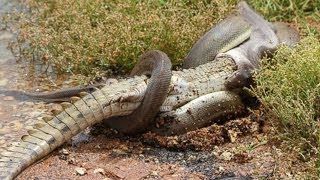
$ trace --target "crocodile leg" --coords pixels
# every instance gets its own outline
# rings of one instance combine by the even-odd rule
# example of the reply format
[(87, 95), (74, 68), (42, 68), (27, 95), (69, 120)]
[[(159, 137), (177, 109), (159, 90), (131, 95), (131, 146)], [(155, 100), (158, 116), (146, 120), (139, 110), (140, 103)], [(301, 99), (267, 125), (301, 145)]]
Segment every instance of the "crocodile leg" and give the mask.
[[(231, 90), (244, 87), (252, 84), (252, 75), (253, 71), (259, 68), (260, 60), (264, 53), (273, 52), (279, 44), (279, 42), (284, 42), (289, 45), (293, 45), (299, 41), (298, 33), (292, 29), (282, 24), (275, 24), (272, 30), (269, 23), (248, 6), (245, 2), (241, 2), (238, 7), (240, 16), (248, 23), (250, 23), (252, 30), (249, 40), (241, 44), (240, 46), (226, 52), (218, 54), (213, 63), (219, 63), (224, 62), (228, 59), (234, 61), (237, 67), (230, 77), (227, 78), (224, 85)], [(221, 91), (205, 95), (193, 100), (179, 108), (167, 113), (161, 115), (161, 117), (166, 123), (160, 129), (156, 129), (155, 131), (166, 135), (179, 134), (202, 127), (209, 124), (216, 118), (240, 112), (244, 109), (244, 105), (241, 101), (239, 95), (229, 91)], [(202, 38), (201, 43), (205, 46), (211, 42), (207, 42), (211, 38)], [(193, 48), (190, 53), (198, 53)], [(214, 29), (209, 32), (215, 33)]]
[[(37, 160), (45, 156), (83, 130), (89, 126), (116, 116), (122, 116), (129, 115), (140, 106), (143, 101), (150, 80), (147, 76), (143, 75), (121, 80), (117, 82), (97, 89), (90, 94), (80, 93), (80, 97), (71, 97), (71, 103), (62, 103), (64, 110), (61, 112), (55, 112), (54, 116), (44, 117), (42, 122), (35, 124), (33, 128), (28, 131), (28, 135), (23, 136), (20, 142), (17, 142), (9, 146), (7, 150), (1, 151), (0, 160), (0, 179), (11, 179), (18, 175), (21, 171)], [(164, 101), (162, 110), (169, 109), (175, 109), (200, 96), (213, 92), (226, 90), (224, 83), (227, 78), (233, 73), (236, 67), (234, 61), (227, 59), (223, 61), (201, 65), (193, 69), (189, 69), (181, 71), (173, 71), (167, 97)]]
[[(81, 97), (71, 97), (71, 104), (66, 103), (62, 105), (66, 108), (61, 112), (57, 112), (54, 116), (44, 118), (44, 122), (38, 123), (32, 129), (28, 131), (29, 134), (22, 137), (21, 141), (14, 143), (5, 150), (0, 152), (0, 179), (12, 179), (29, 165), (52, 151), (88, 126), (92, 125), (112, 117), (129, 115), (140, 106), (145, 96), (147, 87), (150, 82), (146, 76), (143, 75), (119, 81), (113, 84), (105, 86), (96, 90), (90, 94), (80, 93)], [(207, 63), (194, 68), (186, 69), (182, 71), (173, 71), (167, 97), (159, 111), (170, 111), (176, 109), (180, 109), (175, 113), (179, 112), (189, 120), (194, 119), (188, 114), (188, 109), (199, 118), (204, 118), (206, 112), (192, 106), (204, 107), (206, 106), (217, 107), (222, 104), (227, 111), (237, 111), (233, 108), (242, 108), (238, 96), (228, 92), (226, 80), (233, 76), (235, 71), (240, 70), (239, 61), (229, 56), (225, 56), (216, 61)], [(185, 128), (189, 128), (191, 123), (182, 121)], [(196, 121), (201, 126), (208, 123), (202, 120)], [(195, 99), (204, 95), (205, 98)], [(209, 98), (204, 104), (201, 100), (206, 101), (206, 98)], [(209, 116), (214, 118), (216, 113)], [(229, 104), (223, 104), (228, 100)], [(178, 128), (178, 131), (185, 131)], [(197, 127), (196, 125), (190, 129)]]

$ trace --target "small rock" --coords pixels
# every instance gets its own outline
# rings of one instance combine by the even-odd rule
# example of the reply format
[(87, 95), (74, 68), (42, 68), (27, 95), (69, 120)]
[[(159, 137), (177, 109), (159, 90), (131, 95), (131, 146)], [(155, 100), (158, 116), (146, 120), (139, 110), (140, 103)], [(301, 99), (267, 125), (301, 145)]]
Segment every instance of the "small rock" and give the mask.
[(63, 148), (61, 151), (64, 155), (69, 155), (70, 154), (68, 150)]
[(12, 96), (4, 96), (3, 99), (5, 101), (12, 101), (16, 99)]
[(221, 166), (218, 167), (219, 172), (221, 172), (225, 171), (225, 168)]
[(18, 120), (13, 120), (15, 121), (11, 121), (10, 126), (10, 128), (16, 131), (20, 130), (25, 126)]
[(4, 147), (5, 143), (6, 145), (6, 140), (2, 139), (0, 139), (0, 147)]
[(232, 159), (233, 155), (231, 152), (227, 151), (226, 151), (224, 152), (220, 155), (221, 160), (222, 159), (228, 161)]
[(28, 106), (33, 106), (35, 104), (32, 102), (26, 101), (28, 102), (23, 103)]
[(229, 138), (232, 143), (236, 141), (238, 134), (238, 133), (232, 130), (228, 130), (228, 134)]
[(38, 111), (37, 111), (33, 111), (28, 114), (32, 117), (38, 117), (43, 113)]
[(75, 165), (76, 163), (76, 162), (75, 158), (71, 157), (70, 159), (69, 157), (68, 163), (71, 164)]
[(158, 171), (152, 171), (150, 175), (153, 176), (158, 176)]
[(118, 155), (126, 155), (127, 153), (126, 152), (119, 149), (113, 149), (112, 152), (113, 154)]
[(103, 175), (105, 175), (105, 173), (104, 169), (100, 168), (98, 168), (94, 170), (95, 175), (96, 174), (99, 173)]
[(158, 164), (160, 163), (159, 159), (155, 158), (154, 161), (157, 165)]
[(76, 174), (82, 176), (86, 174), (87, 173), (85, 168), (78, 167), (76, 168), (75, 169)]
[(0, 86), (4, 86), (7, 85), (8, 81), (7, 79), (0, 79)]

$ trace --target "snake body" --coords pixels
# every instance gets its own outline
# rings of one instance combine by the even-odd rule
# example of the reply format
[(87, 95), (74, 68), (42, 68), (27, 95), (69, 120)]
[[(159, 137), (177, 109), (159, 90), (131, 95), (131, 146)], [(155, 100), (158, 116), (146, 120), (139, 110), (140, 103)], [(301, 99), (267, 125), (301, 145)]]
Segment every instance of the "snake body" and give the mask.
[(144, 74), (147, 75), (151, 75), (145, 95), (140, 106), (131, 114), (127, 116), (111, 118), (106, 121), (109, 126), (123, 133), (130, 134), (142, 132), (154, 121), (155, 117), (164, 101), (167, 96), (171, 79), (171, 62), (167, 55), (160, 51), (156, 50), (154, 51), (150, 51), (144, 54), (140, 59), (138, 63), (131, 72), (131, 76)]
[(278, 38), (280, 43), (282, 43), (290, 47), (291, 47), (298, 43), (300, 40), (299, 34), (297, 30), (291, 27), (287, 24), (282, 22), (276, 22), (272, 24)]
[[(219, 91), (211, 93), (193, 100), (181, 107), (175, 110), (161, 115), (165, 122), (161, 127), (154, 130), (156, 132), (165, 135), (171, 135), (180, 134), (203, 127), (211, 123), (217, 118), (240, 112), (245, 108), (239, 93), (244, 86), (252, 85), (252, 73), (259, 68), (261, 57), (269, 52), (273, 52), (279, 44), (283, 42), (291, 47), (299, 41), (299, 36), (297, 31), (281, 23), (276, 23), (272, 26), (244, 2), (240, 2), (238, 6), (238, 11), (239, 15), (237, 18), (243, 27), (236, 26), (235, 34), (230, 34), (226, 37), (235, 37), (228, 39), (224, 39), (223, 45), (218, 42), (212, 43), (212, 35), (208, 33), (216, 34), (228, 34), (229, 26), (224, 29), (214, 28), (204, 35), (194, 46), (185, 61), (185, 67), (194, 68), (194, 65), (198, 65), (212, 61), (217, 63), (231, 60), (238, 66), (231, 76), (226, 79), (224, 84), (226, 87), (226, 91)], [(224, 53), (218, 53), (223, 46), (230, 47), (230, 44), (237, 44), (240, 45)], [(246, 41), (239, 37), (245, 37), (248, 31), (251, 31), (250, 38)], [(233, 42), (234, 39), (243, 40), (236, 43)], [(211, 47), (212, 52), (207, 51), (207, 47)], [(233, 17), (225, 19), (232, 22)], [(228, 24), (228, 22), (223, 22), (219, 24)], [(189, 61), (192, 56), (193, 61)], [(247, 23), (251, 25), (243, 25)], [(242, 29), (244, 27), (250, 29)], [(218, 31), (226, 31), (223, 33)], [(223, 39), (225, 36), (219, 38)]]
[(232, 14), (225, 19), (220, 22), (212, 28), (199, 39), (194, 45), (189, 53), (185, 59), (183, 63), (183, 68), (193, 68), (206, 63), (210, 61), (213, 61), (215, 57), (218, 53), (225, 52), (230, 49), (242, 43), (250, 37), (251, 30), (250, 25), (245, 19), (237, 15)]
[[(232, 55), (236, 54), (235, 60), (238, 67), (232, 77), (226, 80), (226, 85), (230, 90), (240, 88), (249, 84), (250, 82), (252, 71), (259, 67), (259, 60), (264, 52), (269, 51), (273, 51), (279, 41), (291, 46), (299, 41), (299, 35), (294, 29), (283, 23), (275, 23), (271, 25), (249, 7), (244, 1), (239, 4), (237, 15), (233, 14), (220, 22), (197, 41), (183, 62), (183, 68), (193, 68), (210, 61), (231, 57), (221, 56), (216, 57), (220, 53), (225, 52), (235, 47), (237, 47), (230, 51)], [(166, 54), (160, 51), (149, 51), (141, 57), (139, 62), (131, 72), (131, 76), (136, 75), (148, 74), (151, 75), (150, 82), (147, 87), (146, 94), (141, 105), (132, 114), (122, 117), (115, 117), (106, 121), (109, 126), (124, 133), (135, 133), (144, 131), (150, 125), (167, 95), (170, 82), (171, 72), (171, 63)], [(21, 98), (30, 98), (49, 102), (64, 101), (68, 101), (70, 96), (74, 96), (84, 91), (91, 92), (98, 86), (98, 84), (86, 87), (79, 87), (66, 89), (47, 93), (30, 93), (12, 90), (0, 90), (0, 93)], [(215, 99), (209, 106), (216, 106), (215, 112), (224, 112), (228, 113), (236, 110), (228, 107), (236, 107), (243, 110), (242, 102), (237, 99), (237, 95), (227, 96), (231, 92), (218, 94), (212, 98)], [(198, 113), (194, 106), (195, 102), (192, 102), (190, 107), (196, 113)], [(204, 118), (201, 114), (211, 110), (209, 108), (205, 111), (201, 110), (199, 117)], [(228, 103), (220, 103), (220, 100), (229, 99)], [(212, 119), (210, 115), (207, 117)]]
[[(53, 116), (42, 119), (45, 121), (36, 124), (28, 131), (28, 135), (23, 136), (19, 142), (13, 143), (0, 153), (0, 179), (12, 179), (28, 166), (46, 155), (69, 140), (74, 136), (88, 127), (107, 119), (107, 123), (112, 127), (129, 134), (142, 132), (152, 123), (162, 104), (166, 107), (171, 107), (168, 113), (172, 115), (172, 119), (166, 123), (164, 128), (160, 127), (159, 131), (165, 132), (165, 134), (177, 134), (200, 128), (209, 124), (213, 118), (230, 114), (245, 108), (240, 96), (235, 92), (247, 84), (247, 79), (251, 79), (252, 71), (259, 67), (260, 59), (266, 51), (273, 51), (279, 43), (283, 41), (293, 46), (297, 40), (294, 33), (287, 36), (276, 37), (282, 34), (287, 34), (281, 30), (288, 32), (287, 26), (279, 25), (271, 25), (251, 9), (245, 2), (240, 2), (239, 7), (239, 16), (232, 16), (227, 18), (226, 22), (222, 21), (218, 27), (211, 30), (196, 44), (187, 57), (185, 63), (189, 69), (171, 72), (171, 63), (167, 55), (160, 51), (149, 51), (141, 57), (139, 62), (132, 71), (132, 75), (141, 75), (98, 88), (93, 93), (79, 93), (80, 97), (71, 97), (71, 103), (62, 103), (64, 110), (57, 112)], [(53, 99), (66, 95), (77, 93), (79, 89), (74, 89), (70, 91), (62, 90), (39, 98)], [(227, 24), (225, 30), (221, 24)], [(151, 75), (150, 79), (145, 74)], [(240, 22), (241, 26), (236, 25)], [(123, 116), (114, 118), (116, 116)]]

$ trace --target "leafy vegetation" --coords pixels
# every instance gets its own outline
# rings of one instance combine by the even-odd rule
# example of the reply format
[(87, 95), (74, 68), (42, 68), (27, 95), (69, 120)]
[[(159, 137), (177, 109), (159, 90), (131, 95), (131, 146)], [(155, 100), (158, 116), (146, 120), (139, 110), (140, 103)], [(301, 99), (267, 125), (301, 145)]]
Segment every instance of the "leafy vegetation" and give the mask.
[(132, 68), (139, 56), (148, 50), (154, 49), (158, 49), (166, 52), (173, 62), (177, 63), (181, 61), (196, 40), (215, 23), (223, 18), (234, 7), (226, 2), (211, 1), (207, 3), (203, 1), (196, 2), (184, 1), (114, 1), (96, 0), (92, 1), (82, 0), (74, 0), (64, 1), (28, 0), (27, 2), (32, 11), (31, 17), (25, 18), (22, 24), (21, 41), (31, 41), (31, 51), (36, 51), (41, 53), (42, 59), (51, 63), (55, 64), (58, 70), (83, 74), (88, 75), (95, 75), (99, 72), (114, 70), (111, 73), (117, 73), (127, 71)]
[[(201, 1), (191, 0), (134, 0), (130, 1), (110, 0), (70, 0), (66, 1), (58, 0), (23, 0), (30, 8), (30, 13), (25, 14), (20, 20), (20, 43), (28, 42), (29, 48), (25, 50), (26, 55), (40, 54), (40, 59), (55, 66), (58, 71), (84, 74), (92, 78), (101, 76), (105, 73), (109, 74), (126, 72), (131, 69), (141, 54), (148, 50), (155, 49), (161, 50), (168, 54), (174, 64), (180, 63), (189, 51), (194, 42), (216, 23), (232, 11), (239, 0), (205, 0)], [(320, 17), (320, 0), (315, 0), (247, 0), (248, 3), (270, 21), (284, 21), (289, 22), (299, 29), (303, 39), (300, 45), (292, 49), (281, 47), (273, 59), (264, 61), (263, 69), (256, 75), (257, 85), (255, 92), (259, 97), (283, 125), (283, 137), (293, 143), (293, 147), (299, 147), (304, 161), (309, 156), (317, 154), (320, 149), (319, 135), (320, 81), (320, 45), (319, 41)], [(313, 167), (320, 176), (320, 157)]]
[[(168, 54), (174, 64), (181, 62), (188, 52), (195, 41), (216, 23), (230, 13), (239, 0), (227, 0), (221, 1), (217, 0), (207, 1), (155, 0), (135, 1), (77, 0), (62, 1), (58, 0), (23, 0), (30, 8), (31, 13), (26, 13), (20, 21), (20, 42), (27, 41), (30, 45), (27, 54), (34, 56), (35, 54), (44, 61), (55, 65), (57, 70), (61, 72), (72, 72), (94, 77), (100, 76), (104, 73), (119, 73), (126, 72), (131, 69), (141, 54), (150, 49), (159, 49)], [(251, 0), (247, 2), (272, 21), (280, 20), (294, 22), (302, 22), (300, 26), (305, 26), (307, 16), (311, 22), (319, 18), (319, 1), (315, 0), (307, 1), (266, 0), (258, 1)], [(312, 26), (303, 28), (305, 33), (316, 32)]]
[[(320, 111), (320, 43), (318, 39), (310, 36), (310, 37), (303, 39), (300, 44), (292, 49), (285, 47), (281, 47), (273, 58), (269, 61), (265, 61), (263, 67), (256, 76), (257, 86), (255, 90), (257, 94), (261, 99), (265, 105), (269, 107), (275, 117), (279, 119), (282, 124), (283, 132), (282, 137), (299, 146), (301, 158), (305, 161), (310, 160), (310, 156), (319, 155), (318, 152), (320, 149)], [(319, 171), (320, 166), (317, 166)]]

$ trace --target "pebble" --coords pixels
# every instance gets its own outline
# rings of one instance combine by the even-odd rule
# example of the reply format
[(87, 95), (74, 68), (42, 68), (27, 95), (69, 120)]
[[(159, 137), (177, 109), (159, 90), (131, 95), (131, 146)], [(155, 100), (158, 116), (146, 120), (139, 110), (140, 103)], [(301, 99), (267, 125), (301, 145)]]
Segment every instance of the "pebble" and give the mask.
[(238, 133), (232, 130), (228, 130), (228, 134), (229, 138), (232, 143), (236, 141), (238, 134)]
[(0, 79), (0, 86), (6, 86), (7, 85), (8, 81), (7, 79)]
[(12, 96), (4, 96), (3, 99), (5, 101), (12, 101), (16, 99)]
[(29, 116), (34, 117), (38, 117), (43, 113), (38, 111), (37, 111), (33, 111), (29, 113)]
[(159, 175), (158, 171), (152, 171), (150, 175), (153, 176), (158, 176)]
[(24, 126), (19, 120), (15, 120), (11, 122), (10, 125), (11, 126), (10, 129), (12, 130), (13, 129), (15, 131), (21, 130)]
[(1, 128), (0, 131), (0, 135), (4, 135), (10, 133), (11, 131), (13, 131), (8, 128)]
[(35, 104), (32, 102), (26, 101), (28, 102), (23, 103), (28, 106), (33, 106)]
[(155, 158), (154, 161), (157, 165), (158, 164), (160, 163), (159, 159)]
[(105, 174), (105, 173), (104, 169), (100, 168), (98, 168), (94, 170), (95, 175), (96, 174), (99, 173), (103, 175)]
[(70, 159), (69, 157), (68, 163), (71, 164), (75, 165), (77, 162), (75, 159), (76, 158), (71, 157)]
[(228, 161), (232, 159), (233, 155), (232, 153), (228, 151), (224, 151), (220, 156), (221, 159)]
[(75, 169), (76, 174), (82, 176), (86, 174), (87, 173), (85, 168), (78, 167), (76, 168)]
[(118, 155), (125, 155), (128, 154), (124, 151), (119, 149), (113, 149), (112, 152), (113, 154)]
[(63, 148), (62, 151), (61, 149), (62, 154), (67, 155), (71, 154), (70, 153), (68, 150)]

